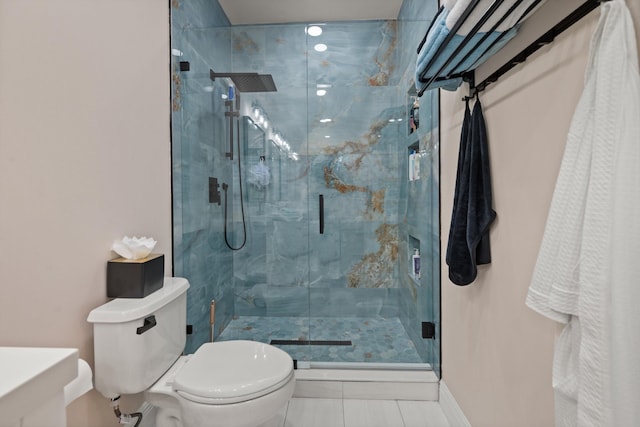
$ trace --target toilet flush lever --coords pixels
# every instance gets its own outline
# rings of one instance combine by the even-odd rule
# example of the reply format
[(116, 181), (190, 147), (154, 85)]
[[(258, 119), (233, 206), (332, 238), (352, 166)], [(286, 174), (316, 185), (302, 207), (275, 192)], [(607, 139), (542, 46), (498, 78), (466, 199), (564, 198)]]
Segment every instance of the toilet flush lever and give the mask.
[(136, 332), (139, 336), (140, 335), (144, 333), (150, 329), (156, 326), (157, 322), (156, 321), (155, 315), (152, 315), (147, 317), (144, 320), (143, 326), (137, 328)]

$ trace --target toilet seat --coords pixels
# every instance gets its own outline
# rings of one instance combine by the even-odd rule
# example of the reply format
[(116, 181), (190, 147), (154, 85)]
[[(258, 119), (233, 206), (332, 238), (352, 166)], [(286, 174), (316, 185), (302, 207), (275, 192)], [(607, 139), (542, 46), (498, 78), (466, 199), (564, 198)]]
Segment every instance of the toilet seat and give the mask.
[(203, 404), (219, 405), (243, 402), (261, 397), (281, 388), (290, 382), (294, 376), (292, 360), (287, 353), (273, 346), (251, 341), (225, 341), (213, 343), (205, 343), (196, 351), (176, 374), (172, 387), (180, 396), (190, 401)]

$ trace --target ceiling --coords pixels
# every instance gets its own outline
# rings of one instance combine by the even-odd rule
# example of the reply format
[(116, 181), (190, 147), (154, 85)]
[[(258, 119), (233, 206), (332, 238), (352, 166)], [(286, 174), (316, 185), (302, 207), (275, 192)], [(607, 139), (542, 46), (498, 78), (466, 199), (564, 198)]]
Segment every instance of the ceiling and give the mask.
[(224, 10), (232, 25), (263, 24), (301, 22), (319, 23), (324, 22), (358, 20), (377, 20), (396, 19), (402, 4), (402, 0), (218, 0)]

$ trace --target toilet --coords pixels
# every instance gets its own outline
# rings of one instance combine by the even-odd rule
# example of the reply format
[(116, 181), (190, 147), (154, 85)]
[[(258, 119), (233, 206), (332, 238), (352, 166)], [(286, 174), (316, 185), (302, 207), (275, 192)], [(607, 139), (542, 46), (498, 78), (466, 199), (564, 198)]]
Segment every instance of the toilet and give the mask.
[(161, 289), (143, 298), (117, 298), (91, 311), (87, 319), (94, 327), (95, 388), (107, 398), (113, 399), (123, 394), (144, 393), (146, 401), (157, 408), (155, 427), (255, 427), (275, 416), (293, 395), (295, 380), (292, 358), (285, 352), (268, 344), (250, 341), (227, 341), (203, 344), (192, 355), (182, 355), (186, 340), (186, 294), (189, 284), (186, 279), (166, 277)]

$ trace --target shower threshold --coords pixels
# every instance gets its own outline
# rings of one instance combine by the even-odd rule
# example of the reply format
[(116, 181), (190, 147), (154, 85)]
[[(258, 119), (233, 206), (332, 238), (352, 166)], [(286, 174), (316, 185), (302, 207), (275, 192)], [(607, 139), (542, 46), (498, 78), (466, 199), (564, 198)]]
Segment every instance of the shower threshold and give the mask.
[(428, 363), (384, 363), (362, 362), (325, 362), (303, 361), (297, 361), (297, 369), (335, 370), (337, 371), (344, 370), (352, 370), (361, 371), (365, 370), (372, 371), (408, 371), (412, 372), (419, 371), (432, 371), (432, 365)]
[(299, 369), (295, 370), (296, 385), (293, 397), (329, 398), (342, 399), (373, 399), (437, 401), (439, 396), (439, 380), (433, 370), (420, 369), (416, 366), (387, 366), (383, 370), (382, 366), (377, 366), (378, 370), (361, 363), (359, 369), (353, 366), (349, 368), (344, 364), (338, 367), (315, 363), (311, 362), (311, 369)]

